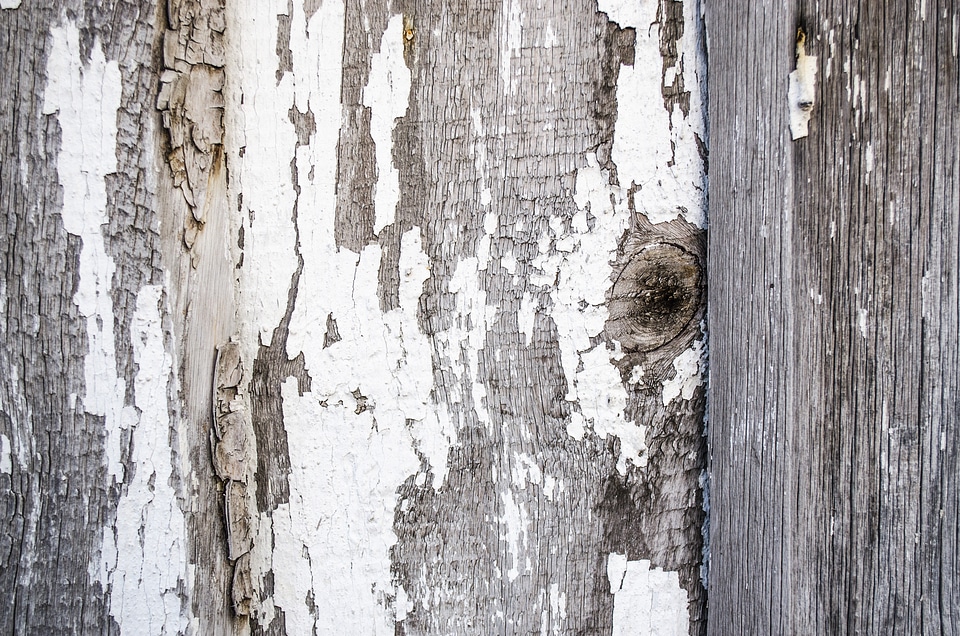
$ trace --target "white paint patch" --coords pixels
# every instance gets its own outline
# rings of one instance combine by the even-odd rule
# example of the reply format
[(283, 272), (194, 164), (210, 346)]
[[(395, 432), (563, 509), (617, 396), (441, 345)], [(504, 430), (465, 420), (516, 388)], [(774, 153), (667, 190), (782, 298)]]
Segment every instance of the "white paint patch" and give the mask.
[(662, 403), (666, 406), (679, 397), (685, 400), (692, 399), (695, 389), (704, 383), (706, 366), (706, 358), (707, 352), (705, 339), (698, 339), (689, 348), (677, 356), (672, 363), (676, 373), (674, 377), (663, 382)]
[[(700, 20), (696, 13), (696, 2), (684, 3), (684, 33), (678, 45), (680, 55), (675, 67), (664, 70), (660, 47), (660, 32), (658, 25), (659, 2), (655, 0), (601, 0), (598, 7), (623, 28), (636, 28), (635, 59), (634, 66), (621, 66), (617, 87), (619, 109), (612, 152), (624, 198), (632, 183), (642, 188), (634, 194), (635, 208), (655, 224), (681, 217), (700, 228), (706, 228), (706, 173), (698, 139), (706, 143), (706, 118), (700, 86), (705, 86), (706, 66), (699, 48)], [(669, 113), (664, 107), (661, 85), (675, 83), (681, 72), (690, 91), (690, 107), (686, 117), (678, 104)]]
[(12, 465), (11, 446), (10, 439), (4, 434), (0, 434), (0, 473), (7, 474), (12, 474)]
[(190, 620), (188, 603), (190, 579), (187, 575), (187, 554), (185, 521), (177, 500), (177, 494), (171, 485), (173, 458), (170, 445), (171, 424), (168, 413), (167, 393), (173, 367), (171, 356), (165, 351), (162, 324), (162, 289), (158, 286), (145, 286), (140, 290), (131, 326), (131, 341), (138, 370), (134, 384), (135, 402), (140, 416), (133, 426), (131, 460), (133, 473), (118, 504), (115, 532), (105, 531), (99, 580), (110, 589), (110, 612), (125, 633), (171, 635), (184, 633)]
[[(310, 73), (285, 73), (278, 83), (276, 74), (279, 63), (276, 54), (277, 14), (285, 12), (287, 5), (253, 0), (242, 0), (237, 3), (228, 3), (231, 31), (243, 37), (227, 38), (231, 49), (227, 54), (225, 128), (231, 136), (227, 139), (233, 150), (231, 176), (236, 175), (242, 185), (242, 220), (244, 231), (244, 260), (241, 290), (247, 319), (256, 330), (243, 357), (250, 360), (258, 340), (267, 346), (271, 343), (273, 330), (280, 322), (285, 312), (291, 280), (297, 266), (295, 255), (296, 235), (292, 217), (296, 194), (291, 181), (290, 161), (295, 155), (297, 133), (288, 113), (295, 103), (302, 113), (308, 106), (306, 91), (322, 69), (331, 65), (314, 58)], [(331, 121), (324, 119), (314, 110), (319, 135), (326, 126), (336, 127), (340, 113)], [(303, 18), (291, 31), (291, 39), (304, 39)], [(294, 50), (295, 63), (303, 63), (306, 52), (298, 47)], [(303, 10), (294, 2), (296, 13)], [(291, 41), (292, 49), (300, 43)]]
[[(826, 66), (825, 77), (828, 81), (832, 74), (833, 63), (836, 45), (835, 40), (835, 29), (829, 29), (827, 37), (829, 50)], [(824, 28), (826, 29), (828, 24), (825, 20)]]
[(0, 0), (0, 9), (15, 9), (19, 8), (21, 4), (21, 0)]
[(868, 328), (868, 309), (861, 308), (857, 310), (857, 325), (860, 332), (862, 338), (866, 340)]
[[(290, 379), (283, 385), (284, 417), (291, 459), (290, 500), (273, 513), (275, 543), (273, 566), (275, 584), (274, 603), (285, 611), (288, 633), (329, 633), (392, 634), (393, 617), (388, 609), (388, 598), (396, 595), (390, 569), (390, 548), (397, 542), (392, 526), (397, 503), (396, 487), (419, 469), (419, 460), (412, 449), (413, 442), (402, 417), (380, 411), (380, 401), (371, 409), (357, 413), (357, 402), (342, 394), (328, 398), (324, 407), (316, 394), (299, 395), (296, 380)], [(310, 592), (314, 596), (318, 614), (314, 617), (304, 602)]]
[(116, 172), (116, 120), (121, 98), (121, 77), (117, 61), (106, 61), (99, 41), (95, 40), (87, 66), (82, 65), (79, 47), (79, 33), (74, 23), (68, 22), (66, 26), (52, 29), (50, 54), (47, 65), (47, 85), (44, 93), (43, 114), (56, 114), (61, 128), (61, 147), (58, 157), (58, 175), (63, 191), (62, 221), (66, 232), (81, 237), (77, 291), (73, 300), (86, 320), (87, 350), (84, 360), (85, 394), (82, 401), (85, 412), (104, 417), (107, 435), (106, 450), (109, 474), (122, 482), (121, 435), (132, 415), (124, 412), (125, 382), (118, 376), (115, 352), (114, 312), (110, 293), (115, 265), (105, 246), (102, 228), (108, 221), (105, 176)]
[(552, 48), (559, 45), (559, 40), (556, 34), (552, 23), (548, 22), (544, 29), (542, 48)]
[(558, 583), (551, 583), (549, 590), (549, 598), (551, 615), (553, 623), (553, 630), (556, 635), (562, 633), (562, 622), (567, 618), (566, 607), (566, 593), (560, 591)]
[(524, 335), (524, 341), (526, 345), (530, 345), (532, 336), (534, 331), (536, 316), (540, 309), (539, 302), (533, 299), (529, 292), (525, 292), (521, 300), (520, 306), (517, 312), (518, 327), (520, 332)]
[(512, 582), (521, 574), (521, 570), (528, 573), (533, 569), (529, 557), (523, 556), (527, 549), (528, 543), (529, 516), (525, 507), (522, 502), (517, 502), (514, 498), (512, 492), (509, 488), (500, 494), (503, 506), (503, 515), (499, 520), (504, 527), (503, 535), (508, 544), (508, 550), (511, 560), (511, 566), (507, 573), (508, 579)]
[(815, 102), (815, 85), (817, 69), (817, 57), (806, 55), (804, 37), (799, 37), (796, 47), (796, 69), (789, 74), (788, 96), (791, 134), (793, 141), (808, 136), (809, 122)]
[(615, 553), (610, 553), (608, 557), (607, 570), (607, 574), (611, 593), (616, 594), (622, 587), (624, 578), (626, 574), (627, 564), (628, 560), (626, 555)]
[(686, 592), (681, 588), (678, 573), (665, 571), (658, 568), (651, 569), (649, 560), (630, 561), (623, 555), (611, 553), (608, 559), (608, 575), (614, 599), (613, 636), (686, 636), (689, 632), (688, 600)]
[[(492, 328), (498, 308), (486, 303), (486, 292), (481, 286), (479, 276), (480, 263), (477, 258), (469, 257), (460, 261), (448, 283), (448, 292), (455, 294), (456, 318), (453, 326), (435, 336), (434, 342), (441, 357), (452, 371), (456, 380), (453, 384), (456, 388), (451, 393), (454, 397), (460, 386), (469, 385), (472, 406), (479, 422), (485, 425), (488, 431), (492, 431), (492, 420), (486, 407), (486, 388), (480, 378), (479, 365), (479, 356), (484, 347), (487, 333)], [(465, 369), (462, 361), (463, 357), (466, 361)]]
[(872, 143), (867, 143), (865, 151), (865, 167), (866, 175), (868, 175), (872, 172), (874, 165), (874, 152)]
[(371, 109), (371, 135), (374, 141), (378, 175), (375, 187), (375, 217), (374, 232), (378, 233), (385, 227), (393, 223), (399, 198), (399, 173), (393, 164), (392, 154), (393, 148), (392, 135), (396, 125), (396, 119), (406, 115), (411, 87), (410, 71), (405, 64), (403, 42), (404, 32), (402, 16), (396, 14), (390, 20), (382, 36), (379, 52), (373, 55), (368, 83), (362, 94), (362, 103)]

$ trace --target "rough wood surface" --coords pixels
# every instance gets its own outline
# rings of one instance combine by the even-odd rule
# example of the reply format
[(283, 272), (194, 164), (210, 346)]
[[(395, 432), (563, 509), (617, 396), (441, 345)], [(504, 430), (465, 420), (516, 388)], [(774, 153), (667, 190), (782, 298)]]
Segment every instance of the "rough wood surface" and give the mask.
[[(664, 197), (616, 161), (617, 100), (619, 69), (635, 64), (635, 25), (618, 25), (590, 2), (559, 5), (481, 3), (456, 7), (434, 3), (347, 3), (343, 6), (342, 76), (322, 80), (341, 83), (335, 113), (326, 110), (323, 89), (301, 84), (317, 58), (307, 41), (328, 38), (329, 18), (292, 4), (288, 15), (260, 12), (236, 35), (250, 64), (233, 97), (247, 123), (236, 158), (245, 247), (240, 289), (254, 361), (251, 394), (258, 460), (256, 497), (262, 530), (251, 558), (262, 566), (253, 632), (278, 634), (374, 621), (363, 611), (370, 588), (395, 618), (397, 633), (610, 633), (615, 623), (611, 552), (678, 574), (691, 634), (705, 629), (701, 576), (704, 389), (696, 379), (702, 349), (704, 230), (679, 218), (689, 200)], [(686, 118), (697, 83), (697, 9), (692, 3), (644, 3), (644, 40), (652, 40), (654, 83), (645, 85), (666, 120)], [(636, 466), (628, 462), (631, 441), (613, 434), (615, 407), (592, 419), (587, 391), (615, 401), (617, 390), (586, 378), (606, 365), (624, 396), (623, 419), (646, 427)], [(405, 434), (414, 437), (414, 468), (391, 489), (396, 459), (372, 464), (363, 455)], [(577, 350), (562, 350), (571, 329), (565, 306), (588, 316), (597, 297), (604, 317)], [(601, 262), (599, 278), (557, 300), (556, 287), (587, 284), (564, 269), (567, 250)], [(380, 540), (390, 545), (388, 581), (340, 582), (342, 560), (363, 573), (374, 566)], [(397, 429), (392, 408), (397, 382), (427, 382), (426, 414), (406, 403)], [(626, 220), (607, 247), (588, 235), (616, 207)], [(449, 448), (434, 454), (438, 437), (423, 436), (432, 408), (439, 411)], [(270, 108), (276, 112), (277, 140), (267, 139), (251, 120)], [(329, 183), (331, 128), (336, 131), (335, 214), (330, 218)], [(675, 395), (664, 387), (681, 376), (676, 360), (692, 356), (694, 373)], [(269, 66), (272, 50), (246, 30), (276, 26), (276, 67)], [(356, 485), (342, 484), (337, 452), (354, 456)], [(370, 547), (357, 547), (347, 520), (362, 513)], [(702, 164), (704, 139), (688, 136), (682, 150)], [(298, 155), (288, 172), (273, 167), (278, 146)], [(392, 525), (382, 524), (376, 491), (389, 502)], [(357, 595), (355, 603), (331, 609), (330, 594)], [(400, 338), (379, 326), (407, 316)], [(291, 531), (303, 543), (294, 556), (282, 545)], [(685, 24), (689, 30), (685, 64), (676, 73)], [(421, 287), (417, 266), (411, 247), (426, 260)], [(326, 511), (326, 500), (341, 500), (341, 509)], [(411, 451), (399, 444), (392, 453), (401, 458)], [(689, 176), (702, 189), (702, 172)]]
[(0, 340), (0, 597), (0, 633), (95, 634), (523, 633), (620, 634), (655, 621), (670, 634), (704, 632), (703, 548), (705, 232), (702, 24), (696, 2), (477, 2), (459, 7), (431, 0), (393, 3), (170, 0), (161, 3), (59, 2), (50, 7), (4, 0), (0, 11), (3, 235)]
[[(5, 225), (1, 240), (3, 261), (0, 395), (2, 431), (0, 587), (4, 596), (0, 632), (31, 634), (118, 633), (121, 608), (109, 600), (126, 587), (130, 599), (139, 598), (134, 580), (122, 581), (130, 552), (111, 553), (110, 546), (127, 538), (117, 523), (120, 508), (135, 502), (151, 474), (140, 453), (160, 436), (167, 443), (167, 381), (162, 364), (141, 371), (164, 338), (158, 315), (163, 279), (157, 218), (154, 212), (153, 108), (156, 76), (153, 64), (154, 7), (148, 3), (118, 1), (98, 3), (28, 3), (0, 11), (2, 105), (0, 197)], [(153, 477), (173, 470), (169, 447)], [(156, 589), (178, 606), (184, 589)], [(106, 368), (89, 368), (101, 349), (109, 355)], [(76, 190), (69, 174), (86, 178), (86, 189)], [(162, 497), (174, 495), (161, 476)], [(114, 89), (120, 108), (108, 111)], [(98, 393), (113, 378), (115, 391)], [(156, 582), (152, 571), (142, 579)], [(98, 149), (100, 138), (111, 145)]]
[[(791, 3), (707, 3), (710, 63), (711, 169), (710, 314), (711, 349), (710, 634), (955, 634), (959, 626), (958, 471), (958, 279), (960, 183), (960, 66), (958, 62), (959, 13), (955, 2)], [(798, 27), (805, 31), (806, 54), (816, 56), (815, 98), (807, 136), (791, 141), (788, 76), (795, 68)]]

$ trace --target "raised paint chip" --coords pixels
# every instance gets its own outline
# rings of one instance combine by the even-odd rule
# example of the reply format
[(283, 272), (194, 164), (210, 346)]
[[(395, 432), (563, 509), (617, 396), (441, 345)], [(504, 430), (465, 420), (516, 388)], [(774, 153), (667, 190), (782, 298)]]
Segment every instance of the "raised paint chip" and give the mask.
[(805, 49), (806, 33), (800, 28), (797, 35), (796, 52), (796, 68), (789, 76), (788, 98), (790, 113), (790, 127), (792, 139), (796, 140), (808, 136), (809, 122), (815, 102), (815, 84), (817, 68), (817, 56), (807, 56)]

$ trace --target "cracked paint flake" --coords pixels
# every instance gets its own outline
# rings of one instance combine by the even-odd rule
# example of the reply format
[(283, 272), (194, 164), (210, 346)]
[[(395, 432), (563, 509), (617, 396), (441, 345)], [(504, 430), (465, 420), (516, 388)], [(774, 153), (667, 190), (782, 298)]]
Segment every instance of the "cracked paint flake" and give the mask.
[(115, 263), (106, 250), (102, 228), (108, 221), (105, 177), (116, 172), (117, 113), (121, 100), (121, 75), (116, 60), (106, 60), (99, 40), (95, 41), (87, 64), (83, 64), (80, 54), (79, 30), (72, 21), (51, 30), (51, 51), (47, 65), (47, 81), (42, 112), (46, 115), (56, 114), (61, 129), (61, 147), (57, 162), (57, 171), (63, 191), (62, 223), (67, 232), (81, 238), (77, 290), (73, 300), (86, 320), (87, 351), (84, 357), (84, 386), (83, 407), (86, 413), (104, 417), (107, 434), (106, 451), (109, 474), (121, 482), (125, 476), (121, 458), (121, 433), (137, 415), (124, 409), (125, 381), (118, 376), (114, 330), (114, 311), (111, 292)]
[[(247, 317), (258, 333), (251, 342), (269, 346), (276, 326), (284, 316), (290, 282), (297, 267), (295, 254), (296, 232), (292, 217), (296, 194), (291, 178), (290, 158), (296, 156), (298, 139), (297, 131), (288, 114), (295, 103), (306, 109), (307, 101), (298, 101), (300, 78), (318, 73), (284, 74), (278, 82), (276, 72), (278, 64), (276, 55), (277, 11), (276, 4), (249, 1), (227, 6), (230, 33), (243, 33), (242, 38), (228, 38), (227, 77), (225, 119), (228, 140), (237, 155), (242, 147), (242, 157), (235, 156), (232, 175), (242, 187), (243, 198), (244, 260), (241, 286)], [(319, 65), (318, 44), (313, 41), (310, 53), (315, 65)], [(255, 360), (254, 347), (244, 350), (244, 359)], [(302, 15), (302, 7), (293, 2), (296, 12)]]
[(0, 433), (0, 473), (7, 474), (11, 474), (13, 466), (12, 461), (11, 446), (10, 439), (4, 434)]
[[(796, 69), (789, 74), (788, 92), (791, 138), (795, 140), (806, 137), (809, 131), (809, 124), (816, 97), (815, 85), (817, 70), (817, 57), (807, 55), (805, 46), (806, 36), (802, 30), (798, 32), (796, 47)], [(857, 101), (861, 85), (859, 81), (855, 86), (855, 93), (852, 101)]]
[(524, 556), (528, 547), (529, 528), (530, 522), (529, 515), (522, 501), (517, 503), (512, 491), (509, 487), (500, 494), (504, 512), (500, 520), (502, 528), (501, 534), (507, 545), (511, 563), (507, 576), (510, 581), (514, 581), (520, 574), (525, 574), (533, 571), (529, 556)]
[(509, 5), (504, 7), (501, 19), (501, 35), (502, 49), (500, 53), (500, 78), (505, 90), (511, 94), (515, 94), (520, 80), (519, 70), (512, 69), (512, 61), (520, 57), (522, 46), (522, 39), (525, 16), (518, 0), (509, 0)]
[[(391, 578), (390, 549), (396, 542), (393, 525), (398, 485), (421, 469), (420, 453), (430, 461), (436, 488), (443, 483), (451, 434), (448, 417), (432, 402), (432, 363), (429, 345), (417, 322), (418, 300), (429, 273), (418, 227), (407, 231), (401, 239), (399, 308), (382, 313), (376, 293), (381, 254), (379, 245), (367, 246), (359, 256), (347, 250), (334, 250), (331, 208), (325, 253), (317, 254), (327, 265), (306, 263), (305, 274), (323, 276), (328, 294), (305, 303), (292, 320), (290, 346), (302, 347), (313, 378), (313, 391), (300, 395), (293, 380), (284, 385), (284, 418), (291, 454), (291, 502), (274, 513), (274, 535), (299, 537), (304, 549), (284, 547), (274, 551), (275, 601), (286, 610), (288, 629), (292, 620), (308, 620), (302, 602), (304, 590), (311, 589), (318, 598), (352, 598), (355, 602), (327, 608), (315, 622), (320, 634), (348, 626), (362, 633), (388, 629), (390, 599), (400, 598)], [(322, 338), (310, 337), (324, 325), (309, 318), (330, 313), (337, 318), (341, 340), (323, 349)], [(367, 399), (367, 408), (359, 411), (353, 390), (358, 388)], [(403, 615), (405, 606), (394, 604), (394, 614)]]

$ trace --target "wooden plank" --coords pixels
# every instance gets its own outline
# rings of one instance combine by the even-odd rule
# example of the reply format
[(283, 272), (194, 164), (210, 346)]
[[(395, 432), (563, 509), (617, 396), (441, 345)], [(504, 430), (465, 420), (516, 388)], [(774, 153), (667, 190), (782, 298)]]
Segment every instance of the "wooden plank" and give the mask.
[[(773, 3), (708, 6), (712, 159), (710, 268), (711, 382), (711, 552), (709, 633), (955, 633), (960, 602), (953, 575), (957, 570), (957, 442), (954, 431), (958, 414), (957, 302), (958, 214), (958, 10), (954, 3), (810, 3), (787, 7)], [(815, 97), (808, 137), (790, 140), (786, 75), (794, 69), (798, 27), (806, 33), (806, 52), (817, 57)]]

